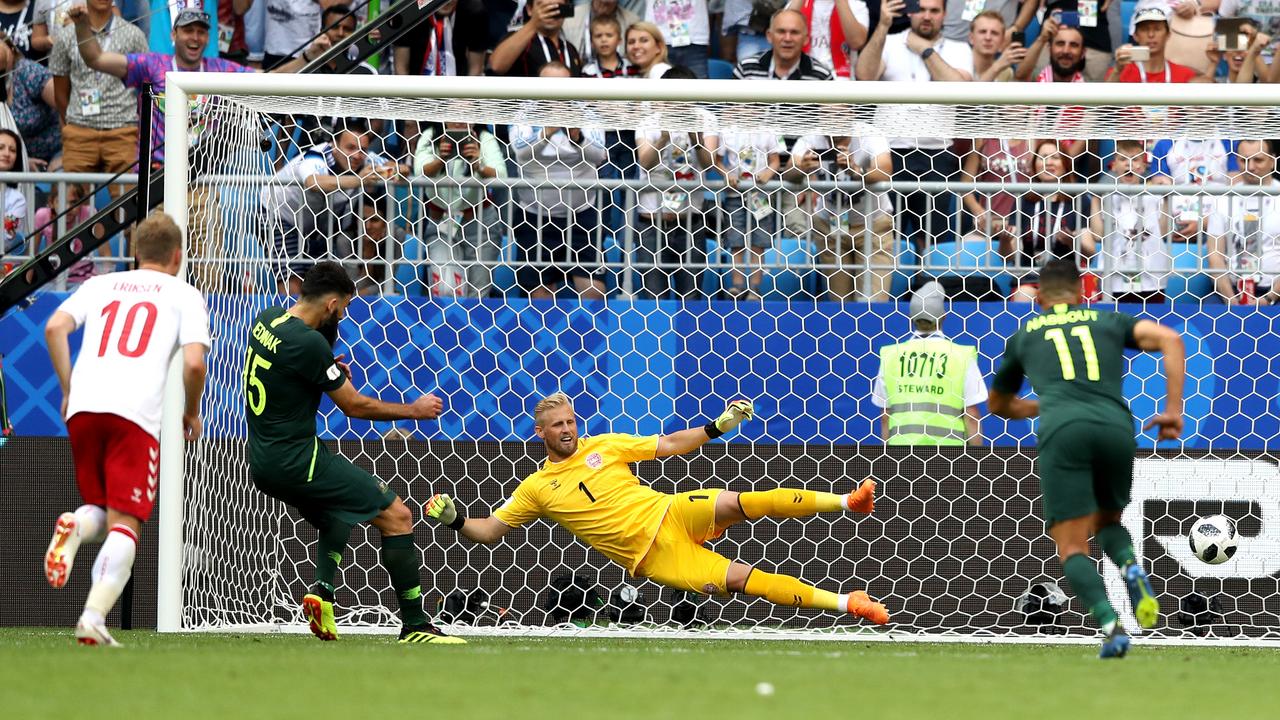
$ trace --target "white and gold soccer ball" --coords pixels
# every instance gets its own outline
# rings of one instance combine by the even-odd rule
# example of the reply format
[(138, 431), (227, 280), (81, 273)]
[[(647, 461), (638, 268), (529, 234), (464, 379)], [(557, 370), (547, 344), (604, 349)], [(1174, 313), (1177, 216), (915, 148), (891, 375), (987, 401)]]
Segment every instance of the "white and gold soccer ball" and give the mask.
[(1236, 554), (1239, 544), (1239, 537), (1234, 520), (1224, 515), (1214, 515), (1197, 519), (1189, 532), (1189, 541), (1191, 549), (1200, 560), (1209, 564), (1220, 564), (1229, 560)]

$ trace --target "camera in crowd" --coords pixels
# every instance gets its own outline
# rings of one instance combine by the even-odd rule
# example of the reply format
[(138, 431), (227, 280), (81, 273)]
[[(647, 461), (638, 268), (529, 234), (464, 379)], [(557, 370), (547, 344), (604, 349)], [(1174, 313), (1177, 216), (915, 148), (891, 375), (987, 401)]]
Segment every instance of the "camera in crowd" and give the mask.
[[(468, 129), (446, 129), (436, 139), (436, 150), (438, 157), (447, 162), (457, 157), (464, 157), (463, 149), (470, 145), (479, 148), (479, 139)], [(461, 174), (466, 175), (470, 174), (471, 168), (469, 162), (463, 165)]]

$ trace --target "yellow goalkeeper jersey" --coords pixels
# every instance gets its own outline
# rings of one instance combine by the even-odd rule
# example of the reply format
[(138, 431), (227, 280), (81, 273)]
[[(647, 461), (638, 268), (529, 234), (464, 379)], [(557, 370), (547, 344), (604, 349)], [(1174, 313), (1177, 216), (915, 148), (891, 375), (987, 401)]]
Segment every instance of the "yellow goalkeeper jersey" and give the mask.
[(633, 573), (647, 552), (671, 503), (672, 497), (641, 484), (629, 467), (630, 462), (655, 459), (658, 436), (643, 437), (620, 434), (605, 434), (580, 440), (575, 454), (559, 463), (547, 461), (542, 468), (522, 481), (505, 504), (494, 512), (495, 517), (508, 526), (517, 527), (541, 518), (556, 522), (607, 557)]

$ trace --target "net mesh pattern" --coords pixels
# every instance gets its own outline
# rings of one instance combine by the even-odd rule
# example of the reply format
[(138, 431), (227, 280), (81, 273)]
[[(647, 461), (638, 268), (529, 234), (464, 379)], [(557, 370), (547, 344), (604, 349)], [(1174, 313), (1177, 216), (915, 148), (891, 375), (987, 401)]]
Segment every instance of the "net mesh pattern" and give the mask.
[[(597, 100), (539, 101), (496, 99), (433, 100), (404, 98), (356, 98), (226, 95), (227, 102), (263, 113), (307, 114), (325, 117), (376, 117), (403, 120), (453, 121), (489, 125), (531, 124), (608, 129), (626, 128), (651, 117), (659, 128), (676, 131), (707, 131), (707, 116), (714, 117), (718, 128), (768, 129), (783, 135), (872, 135), (909, 138), (921, 136), (922, 127), (939, 136), (956, 137), (1066, 138), (1095, 139), (1175, 137), (1201, 139), (1269, 137), (1280, 118), (1277, 107), (1228, 107), (1127, 105), (963, 104), (944, 105), (872, 103), (864, 104), (774, 103), (644, 100)], [(1188, 90), (1186, 102), (1194, 103), (1194, 90)], [(1034, 86), (1028, 90), (1028, 101), (1034, 101)]]
[[(263, 308), (287, 303), (290, 279), (320, 258), (346, 264), (360, 290), (335, 349), (354, 361), (356, 389), (394, 401), (434, 392), (445, 397), (445, 416), (433, 423), (350, 421), (326, 401), (316, 431), (342, 455), (389, 483), (419, 519), (430, 495), (446, 491), (477, 517), (498, 506), (545, 457), (528, 416), (534, 401), (558, 389), (573, 396), (584, 433), (661, 433), (702, 424), (735, 396), (755, 397), (760, 417), (731, 438), (685, 457), (638, 464), (639, 478), (664, 493), (716, 487), (739, 491), (786, 486), (841, 493), (874, 476), (882, 495), (869, 519), (840, 514), (741, 524), (710, 545), (716, 552), (835, 591), (865, 589), (890, 607), (896, 632), (969, 638), (1090, 637), (1093, 624), (1073, 598), (1048, 626), (1031, 624), (1023, 595), (1038, 582), (1065, 582), (1042, 522), (1032, 424), (982, 417), (982, 448), (885, 448), (872, 392), (882, 348), (912, 335), (904, 301), (924, 280), (940, 281), (949, 296), (946, 334), (978, 350), (978, 368), (988, 381), (1005, 339), (1030, 313), (1036, 266), (1052, 253), (1080, 258), (1092, 300), (1163, 321), (1184, 334), (1189, 348), (1185, 442), (1159, 445), (1141, 432), (1133, 502), (1124, 517), (1170, 619), (1157, 636), (1274, 639), (1280, 604), (1273, 548), (1277, 434), (1276, 314), (1255, 303), (1280, 268), (1267, 265), (1280, 235), (1267, 224), (1274, 191), (1240, 178), (1250, 161), (1218, 141), (1265, 137), (1275, 125), (1274, 108), (1185, 106), (833, 105), (654, 101), (541, 101), (225, 95), (194, 100), (188, 203), (189, 276), (208, 296), (214, 338), (204, 410), (207, 438), (186, 453), (182, 627), (196, 629), (298, 625), (298, 601), (310, 582), (315, 533), (295, 512), (255, 490), (245, 449), (245, 357), (251, 320)], [(603, 601), (568, 613), (582, 624), (685, 633), (801, 632), (817, 637), (860, 637), (871, 631), (842, 615), (774, 606), (761, 599), (687, 596), (632, 577), (557, 527), (539, 521), (486, 548), (420, 521), (415, 530), (429, 605), (455, 590), (488, 600), (440, 616), (455, 629), (494, 625), (514, 633), (565, 619), (546, 607), (547, 588), (557, 574), (580, 574)], [(375, 529), (356, 528), (340, 570), (339, 626), (392, 629), (398, 624)], [(1235, 517), (1244, 540), (1235, 560), (1210, 567), (1190, 556), (1185, 534), (1196, 517), (1221, 512)], [(1164, 399), (1164, 371), (1153, 356), (1132, 355), (1124, 391), (1139, 421), (1156, 414)], [(1134, 166), (1163, 158), (1174, 193), (1147, 171), (1138, 179), (1115, 160), (1126, 152)], [(1180, 601), (1197, 594), (1215, 600), (1221, 612), (1177, 617)], [(359, 118), (358, 152), (343, 148), (333, 118)], [(650, 165), (619, 167), (619, 147), (632, 136)], [(1108, 595), (1132, 626), (1123, 582), (1108, 569)], [(474, 185), (494, 147), (499, 179)], [(556, 300), (526, 299), (545, 286)], [(941, 184), (922, 193), (911, 182)]]

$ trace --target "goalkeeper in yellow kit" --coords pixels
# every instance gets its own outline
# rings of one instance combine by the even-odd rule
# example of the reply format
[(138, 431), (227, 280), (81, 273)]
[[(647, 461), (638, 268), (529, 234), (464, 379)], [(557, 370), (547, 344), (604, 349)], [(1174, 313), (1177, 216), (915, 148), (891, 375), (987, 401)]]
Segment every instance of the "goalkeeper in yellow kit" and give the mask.
[(794, 518), (825, 512), (873, 512), (875, 483), (868, 479), (854, 492), (844, 495), (786, 488), (740, 493), (715, 488), (668, 495), (641, 484), (630, 469), (629, 463), (687, 453), (737, 427), (754, 413), (750, 401), (734, 401), (712, 423), (662, 436), (601, 435), (580, 439), (572, 404), (566, 395), (558, 392), (540, 401), (534, 409), (535, 431), (546, 447), (548, 459), (542, 468), (522, 481), (507, 502), (486, 519), (464, 518), (448, 495), (436, 495), (428, 502), (427, 515), (477, 543), (495, 543), (511, 530), (542, 517), (557, 523), (633, 574), (676, 589), (707, 594), (742, 593), (763, 598), (780, 605), (846, 612), (882, 625), (890, 620), (886, 608), (859, 590), (842, 595), (817, 588), (790, 576), (767, 573), (742, 562), (732, 561), (703, 546), (734, 524), (763, 517)]

